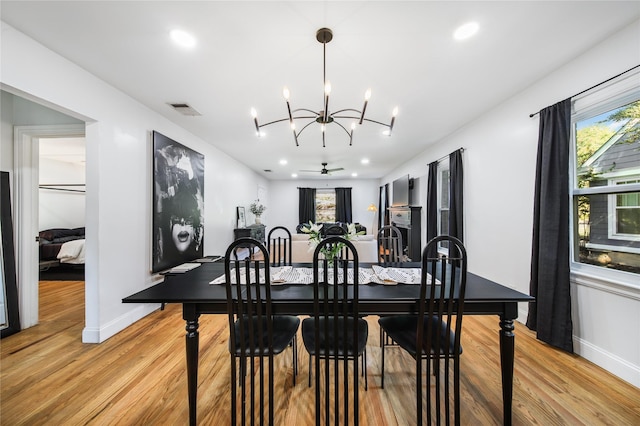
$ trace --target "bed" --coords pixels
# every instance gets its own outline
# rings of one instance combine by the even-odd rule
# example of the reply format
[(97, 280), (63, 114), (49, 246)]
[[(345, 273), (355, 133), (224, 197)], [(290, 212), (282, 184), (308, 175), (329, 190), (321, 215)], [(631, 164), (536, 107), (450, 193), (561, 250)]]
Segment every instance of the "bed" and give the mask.
[(61, 264), (84, 265), (85, 257), (85, 227), (77, 228), (57, 228), (45, 230), (39, 232), (39, 260), (41, 269)]

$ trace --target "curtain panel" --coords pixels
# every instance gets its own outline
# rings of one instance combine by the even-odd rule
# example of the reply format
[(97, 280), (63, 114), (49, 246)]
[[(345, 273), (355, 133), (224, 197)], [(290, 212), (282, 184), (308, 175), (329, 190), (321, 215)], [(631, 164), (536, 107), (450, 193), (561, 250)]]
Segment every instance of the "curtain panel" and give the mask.
[(526, 326), (537, 332), (537, 338), (551, 345), (573, 354), (570, 286), (569, 249), (569, 160), (571, 113), (571, 102), (570, 98), (540, 111), (540, 120), (534, 200), (532, 255), (531, 266), (530, 295), (535, 297), (536, 301), (530, 303)]
[[(438, 210), (437, 187), (438, 166), (438, 162), (436, 161), (429, 164), (428, 169), (427, 194), (426, 207), (426, 235), (427, 243), (438, 235)], [(430, 257), (435, 257), (437, 248), (434, 246), (430, 246), (430, 253), (426, 253)]]
[(315, 223), (315, 208), (316, 188), (299, 188), (299, 223), (307, 223), (311, 221)]
[(388, 183), (384, 185), (384, 221), (383, 226), (388, 225), (390, 225), (389, 207), (389, 183)]
[(378, 211), (378, 230), (382, 228), (383, 227), (384, 213), (385, 212), (383, 202), (383, 193), (384, 187), (380, 185), (379, 190)]
[(455, 237), (464, 243), (463, 215), (464, 211), (463, 206), (463, 175), (462, 148), (453, 152), (449, 156), (449, 165), (450, 171), (449, 189), (450, 193), (449, 204), (449, 235)]
[(336, 221), (346, 223), (352, 223), (352, 198), (351, 196), (352, 188), (335, 188), (336, 198)]

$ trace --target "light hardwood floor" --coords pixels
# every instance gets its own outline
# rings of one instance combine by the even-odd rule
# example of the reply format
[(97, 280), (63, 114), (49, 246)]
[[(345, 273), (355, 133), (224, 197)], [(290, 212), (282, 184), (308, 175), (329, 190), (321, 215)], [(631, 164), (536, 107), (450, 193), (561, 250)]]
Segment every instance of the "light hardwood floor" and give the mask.
[[(41, 283), (41, 324), (1, 340), (0, 424), (7, 425), (183, 425), (188, 423), (187, 391), (185, 367), (184, 324), (180, 305), (168, 305), (164, 311), (157, 311), (101, 344), (82, 344), (81, 334), (84, 323), (84, 282), (49, 281)], [(517, 322), (513, 420), (514, 425), (640, 425), (640, 389), (620, 380), (584, 359), (555, 350), (537, 341), (529, 330)], [(502, 425), (502, 410), (497, 317), (469, 317), (465, 318), (462, 341), (464, 349), (461, 371), (463, 425)], [(385, 389), (380, 389), (380, 353), (376, 318), (369, 318), (368, 366), (369, 391), (361, 391), (361, 425), (410, 425), (415, 423), (413, 360), (398, 349), (391, 349), (386, 360)], [(221, 315), (203, 315), (200, 322), (200, 362), (198, 396), (198, 420), (201, 425), (229, 425), (229, 364), (226, 317)], [(293, 388), (290, 352), (276, 358), (276, 425), (313, 425), (313, 389), (307, 387), (307, 356), (300, 342), (299, 354), (300, 368), (298, 384)]]

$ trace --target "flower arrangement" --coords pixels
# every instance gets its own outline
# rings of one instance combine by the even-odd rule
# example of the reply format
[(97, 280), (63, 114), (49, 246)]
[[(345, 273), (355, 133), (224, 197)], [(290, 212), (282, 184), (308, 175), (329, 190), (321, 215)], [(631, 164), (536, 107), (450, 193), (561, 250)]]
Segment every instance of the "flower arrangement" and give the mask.
[[(309, 234), (309, 251), (314, 251), (323, 238), (321, 232), (323, 225), (321, 224), (316, 224), (311, 221), (300, 229), (304, 233)], [(339, 243), (331, 248), (325, 247), (321, 250), (321, 252), (327, 260), (332, 260), (337, 257), (345, 246), (343, 243)], [(347, 224), (347, 233), (342, 237), (349, 240), (358, 235), (362, 235), (366, 232), (362, 231), (356, 232), (356, 224)]]
[(250, 205), (249, 209), (251, 213), (258, 217), (262, 215), (263, 213), (267, 208), (263, 205), (256, 202), (255, 202)]

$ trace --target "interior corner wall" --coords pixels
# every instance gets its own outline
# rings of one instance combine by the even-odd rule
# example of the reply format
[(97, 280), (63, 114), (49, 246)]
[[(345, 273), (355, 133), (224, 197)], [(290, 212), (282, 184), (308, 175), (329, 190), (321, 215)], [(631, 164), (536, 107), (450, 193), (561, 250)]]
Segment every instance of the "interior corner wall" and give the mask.
[[(205, 155), (205, 223), (204, 254), (222, 254), (232, 240), (235, 223), (235, 206), (249, 204), (255, 199), (258, 186), (268, 188), (268, 181), (240, 163), (72, 63), (1, 21), (1, 41), (0, 82), (3, 87), (25, 95), (28, 99), (75, 117), (84, 117), (86, 122), (86, 213), (85, 326), (82, 338), (86, 343), (100, 343), (158, 307), (154, 305), (123, 304), (122, 299), (159, 281), (161, 277), (150, 274), (152, 180), (151, 131), (155, 130)], [(13, 162), (5, 161), (5, 153), (10, 150), (3, 121), (1, 166), (13, 170)]]
[[(404, 174), (426, 179), (428, 164), (463, 146), (465, 243), (468, 253), (470, 271), (507, 286), (528, 294), (529, 288), (535, 172), (539, 119), (529, 115), (635, 66), (640, 62), (640, 20), (611, 36), (505, 102), (490, 109), (483, 115), (452, 134), (432, 145), (423, 153), (382, 179), (384, 184)], [(601, 286), (596, 288), (574, 280), (572, 284), (572, 309), (575, 349), (577, 353), (640, 388), (640, 332), (636, 325), (640, 323), (640, 292), (618, 292)], [(527, 304), (520, 304), (519, 321), (524, 322), (528, 311)], [(424, 209), (427, 194), (423, 194), (421, 203)]]

